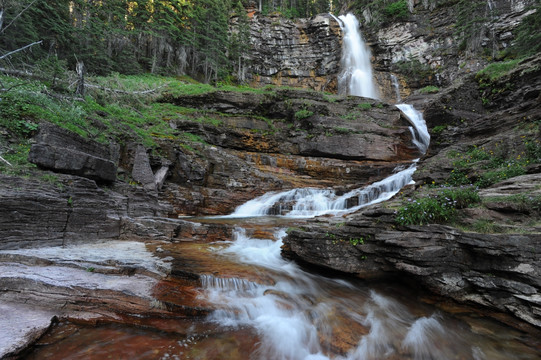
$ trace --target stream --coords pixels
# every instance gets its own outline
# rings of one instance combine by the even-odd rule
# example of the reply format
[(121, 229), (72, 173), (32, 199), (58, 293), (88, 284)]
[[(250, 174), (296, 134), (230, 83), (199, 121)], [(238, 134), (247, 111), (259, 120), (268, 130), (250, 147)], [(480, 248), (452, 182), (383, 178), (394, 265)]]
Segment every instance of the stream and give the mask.
[(231, 218), (193, 219), (205, 223), (236, 223), (231, 240), (211, 243), (185, 242), (161, 244), (159, 253), (155, 244), (147, 244), (147, 250), (163, 260), (181, 264), (183, 273), (199, 274), (199, 279), (187, 281), (185, 277), (172, 275), (158, 282), (153, 289), (155, 299), (211, 310), (207, 315), (172, 319), (142, 317), (136, 326), (108, 322), (94, 326), (61, 322), (39, 341), (25, 359), (229, 359), (233, 360), (252, 359), (312, 360), (317, 359), (439, 359), (467, 359), (480, 360), (539, 359), (539, 354), (524, 343), (523, 334), (457, 305), (445, 303), (397, 279), (371, 282), (313, 269), (309, 270), (281, 257), (280, 250), (287, 226), (302, 226), (303, 218), (262, 216), (254, 218)]
[[(527, 345), (523, 334), (469, 309), (445, 302), (399, 279), (367, 281), (318, 269), (307, 269), (281, 256), (282, 241), (288, 227), (302, 226), (305, 219), (323, 215), (340, 216), (389, 199), (412, 180), (416, 161), (410, 167), (397, 169), (390, 177), (365, 187), (340, 195), (332, 189), (303, 188), (269, 193), (241, 205), (232, 214), (220, 217), (190, 220), (202, 224), (224, 224), (234, 228), (231, 239), (209, 243), (183, 239), (174, 243), (146, 244), (146, 251), (151, 259), (172, 270), (169, 276), (160, 278), (152, 287), (151, 294), (157, 307), (166, 302), (198, 311), (181, 318), (146, 318), (142, 316), (130, 325), (108, 321), (94, 326), (63, 321), (54, 326), (24, 358), (29, 359), (141, 359), (320, 360), (324, 359), (373, 360), (383, 359), (444, 360), (450, 359), (481, 360), (539, 359), (539, 351)], [(340, 81), (350, 87), (347, 93), (374, 98), (377, 92), (372, 84), (369, 53), (358, 31), (359, 24), (352, 14), (338, 20), (345, 33), (344, 68)], [(430, 138), (422, 116), (409, 105), (401, 104), (399, 108), (412, 124), (412, 137), (421, 154), (426, 152)], [(104, 243), (101, 261), (105, 262), (116, 255)], [(89, 258), (88, 253), (75, 259), (72, 252), (72, 261), (82, 261)]]

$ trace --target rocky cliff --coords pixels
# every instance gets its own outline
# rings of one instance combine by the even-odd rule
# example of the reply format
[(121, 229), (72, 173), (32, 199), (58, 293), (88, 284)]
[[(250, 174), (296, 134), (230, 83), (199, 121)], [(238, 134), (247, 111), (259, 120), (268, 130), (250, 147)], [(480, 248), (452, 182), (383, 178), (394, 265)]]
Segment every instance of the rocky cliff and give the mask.
[[(195, 301), (198, 274), (182, 270), (183, 261), (195, 267), (198, 261), (196, 247), (186, 249), (194, 258), (175, 253), (177, 261), (165, 266), (158, 254), (165, 258), (175, 251), (167, 248), (169, 242), (210, 241), (226, 239), (232, 232), (228, 225), (190, 223), (178, 218), (187, 215), (220, 215), (230, 213), (235, 207), (265, 192), (300, 187), (333, 187), (339, 194), (384, 178), (397, 168), (422, 155), (412, 146), (409, 125), (401, 111), (386, 102), (290, 89), (227, 91), (219, 89), (198, 95), (163, 92), (158, 102), (175, 108), (163, 116), (168, 128), (168, 135), (156, 135), (154, 148), (145, 147), (128, 133), (109, 147), (43, 122), (33, 141), (29, 159), (40, 168), (31, 171), (31, 178), (0, 174), (0, 251), (2, 309), (10, 313), (12, 303), (38, 305), (45, 299), (54, 310), (37, 313), (27, 308), (30, 320), (35, 313), (46, 325), (59, 310), (82, 321), (116, 321), (142, 325), (135, 313), (146, 312), (160, 318), (178, 320), (187, 314), (205, 315), (205, 307)], [(345, 217), (317, 219), (290, 230), (283, 250), (286, 257), (365, 278), (393, 276), (415, 282), (443, 296), (484, 309), (492, 316), (528, 331), (541, 327), (539, 228), (539, 200), (541, 76), (539, 55), (522, 61), (500, 78), (469, 75), (485, 63), (464, 50), (450, 26), (457, 16), (447, 7), (411, 2), (412, 15), (408, 20), (365, 31), (372, 45), (380, 85), (387, 86), (394, 68), (411, 57), (432, 71), (430, 76), (417, 80), (395, 71), (402, 83), (415, 88), (434, 82), (444, 87), (434, 95), (414, 94), (407, 99), (423, 110), (433, 141), (415, 176), (416, 184), (405, 189), (394, 200)], [(328, 16), (294, 22), (276, 17), (266, 18), (256, 15), (251, 24), (255, 47), (252, 66), (254, 84), (276, 84), (335, 90), (340, 40), (338, 24)], [(429, 197), (439, 186), (458, 187), (472, 183), (482, 184), (481, 201), (461, 208), (454, 224), (405, 225), (398, 222), (396, 212), (411, 198)], [(524, 3), (515, 1), (513, 11), (487, 23), (493, 37), (480, 49), (504, 46), (508, 32), (526, 12)], [(136, 253), (142, 257), (108, 260), (87, 258), (88, 243), (106, 240), (97, 244), (113, 253)], [(38, 249), (32, 256), (15, 252), (18, 248), (57, 247), (61, 245), (70, 251), (68, 262), (53, 254), (53, 260), (43, 258)], [(151, 240), (152, 256), (142, 243), (116, 243), (120, 240)], [(173, 301), (174, 296), (189, 300), (187, 305)], [(394, 103), (394, 92), (387, 92), (384, 97)], [(162, 280), (168, 272), (178, 277), (172, 280)], [(402, 87), (402, 97), (410, 93), (409, 87)], [(0, 145), (9, 136), (1, 132)], [(70, 277), (62, 272), (68, 266)]]
[(251, 84), (255, 86), (273, 85), (309, 88), (320, 91), (337, 92), (337, 75), (340, 70), (341, 44), (340, 28), (337, 22), (328, 14), (322, 14), (310, 19), (298, 19), (294, 21), (286, 19), (279, 15), (262, 16), (258, 12), (250, 21), (250, 37), (251, 47), (247, 72)]

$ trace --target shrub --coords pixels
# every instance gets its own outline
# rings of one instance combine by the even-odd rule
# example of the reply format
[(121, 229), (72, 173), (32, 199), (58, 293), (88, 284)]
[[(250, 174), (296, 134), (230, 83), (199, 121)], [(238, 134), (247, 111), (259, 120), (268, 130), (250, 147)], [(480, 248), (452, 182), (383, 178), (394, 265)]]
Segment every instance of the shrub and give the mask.
[(314, 113), (311, 111), (305, 109), (301, 109), (294, 114), (295, 119), (298, 120), (302, 120), (311, 117)]
[(357, 107), (362, 110), (370, 110), (372, 107), (373, 106), (369, 103), (360, 103), (362, 104), (358, 104)]
[(436, 86), (434, 86), (430, 85), (420, 89), (419, 92), (422, 94), (432, 94), (437, 93), (441, 90)]
[(399, 208), (396, 215), (396, 222), (401, 225), (423, 225), (433, 223), (446, 223), (455, 220), (458, 213), (456, 209), (461, 209), (480, 202), (480, 199), (476, 188), (469, 186), (458, 188), (445, 188), (441, 189), (435, 194), (418, 199), (408, 199), (408, 202)]
[(391, 3), (384, 7), (384, 14), (388, 17), (392, 19), (399, 19), (403, 20), (408, 18), (409, 14), (408, 2), (405, 0), (399, 0), (401, 1)]

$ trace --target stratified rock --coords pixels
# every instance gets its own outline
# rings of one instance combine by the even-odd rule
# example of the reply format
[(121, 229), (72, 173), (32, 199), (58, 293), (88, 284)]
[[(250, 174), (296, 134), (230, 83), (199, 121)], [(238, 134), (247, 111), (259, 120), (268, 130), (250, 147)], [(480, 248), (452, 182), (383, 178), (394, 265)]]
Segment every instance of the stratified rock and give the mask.
[(342, 35), (338, 24), (329, 14), (321, 14), (309, 19), (299, 19), (293, 21), (277, 15), (263, 16), (256, 14), (250, 22), (250, 34), (252, 45), (249, 65), (247, 73), (251, 80), (252, 85), (263, 86), (269, 84), (299, 87), (308, 87), (316, 90), (337, 91), (337, 81), (336, 77), (340, 69), (341, 47), (341, 39)]
[(29, 161), (43, 168), (52, 170), (57, 172), (82, 176), (98, 181), (105, 182), (112, 182), (116, 179), (116, 175), (118, 158), (118, 146), (104, 146), (94, 141), (85, 139), (76, 134), (52, 124), (43, 122), (40, 126), (40, 130), (35, 138), (36, 143), (32, 145), (29, 155)]
[(49, 309), (44, 309), (34, 306), (30, 306), (19, 303), (14, 303), (0, 302), (0, 326), (3, 330), (0, 333), (0, 358), (4, 359), (11, 355), (15, 355), (44, 334), (49, 328), (55, 316), (55, 312)]
[(397, 229), (393, 220), (393, 211), (377, 208), (373, 210), (367, 209), (363, 214), (351, 215), (344, 226), (333, 226), (338, 220), (321, 219), (305, 225), (300, 229), (290, 230), (284, 241), (284, 254), (290, 257), (299, 258), (306, 262), (354, 274), (361, 277), (379, 277), (392, 273), (410, 276), (433, 291), (461, 302), (472, 303), (511, 314), (537, 327), (541, 327), (541, 251), (538, 246), (541, 241), (541, 234), (483, 234), (463, 232), (451, 227), (439, 225), (413, 226)]

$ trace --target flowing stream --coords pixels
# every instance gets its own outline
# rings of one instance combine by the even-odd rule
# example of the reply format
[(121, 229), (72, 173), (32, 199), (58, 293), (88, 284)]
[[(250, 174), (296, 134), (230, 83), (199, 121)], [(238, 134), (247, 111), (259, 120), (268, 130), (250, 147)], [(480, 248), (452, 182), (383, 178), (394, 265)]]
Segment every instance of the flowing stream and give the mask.
[[(237, 224), (232, 240), (208, 244), (168, 244), (170, 252), (178, 254), (177, 262), (200, 274), (195, 301), (213, 310), (204, 320), (171, 325), (184, 330), (163, 332), (115, 326), (79, 329), (77, 335), (28, 356), (35, 359), (62, 358), (63, 354), (70, 358), (97, 359), (113, 353), (119, 358), (158, 359), (216, 359), (309, 360), (332, 359), (368, 360), (389, 359), (439, 360), (464, 359), (481, 360), (534, 359), (536, 355), (515, 339), (520, 335), (495, 323), (468, 315), (454, 316), (422, 301), (423, 296), (398, 283), (372, 283), (308, 272), (293, 262), (280, 257), (286, 226), (298, 226), (306, 218), (324, 215), (341, 215), (390, 198), (411, 181), (416, 163), (396, 171), (391, 177), (341, 195), (332, 189), (308, 188), (269, 193), (241, 205), (231, 215), (198, 221)], [(351, 94), (376, 98), (377, 93), (371, 78), (369, 52), (360, 36), (358, 22), (352, 14), (340, 17), (345, 34), (344, 64)], [(430, 138), (422, 116), (408, 104), (397, 105), (412, 123), (413, 142), (422, 153), (426, 152)]]

